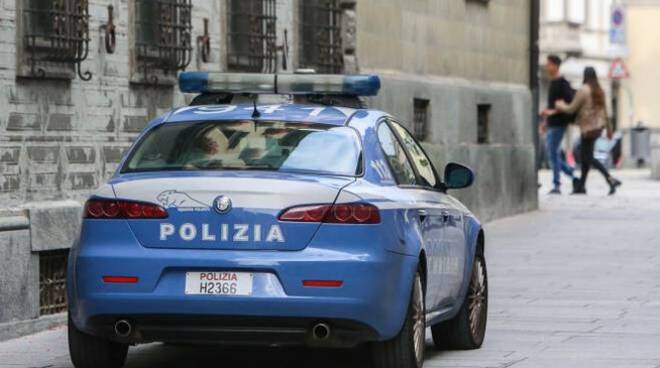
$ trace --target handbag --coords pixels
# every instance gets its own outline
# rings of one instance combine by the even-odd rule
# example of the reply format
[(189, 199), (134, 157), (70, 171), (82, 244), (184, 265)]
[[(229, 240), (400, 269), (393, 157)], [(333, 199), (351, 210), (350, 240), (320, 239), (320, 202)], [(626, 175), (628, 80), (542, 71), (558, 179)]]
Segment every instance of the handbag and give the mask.
[(592, 107), (592, 111), (588, 114), (586, 119), (583, 119), (583, 123), (581, 127), (581, 133), (583, 138), (590, 139), (596, 139), (600, 138), (607, 124), (607, 116), (606, 112), (602, 109), (593, 109)]

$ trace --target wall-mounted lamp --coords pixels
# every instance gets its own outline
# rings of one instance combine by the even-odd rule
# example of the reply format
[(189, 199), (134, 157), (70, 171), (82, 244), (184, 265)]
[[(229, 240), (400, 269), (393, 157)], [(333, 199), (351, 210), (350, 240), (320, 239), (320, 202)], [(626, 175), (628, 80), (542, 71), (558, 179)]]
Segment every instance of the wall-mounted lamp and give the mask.
[(282, 52), (282, 68), (285, 70), (289, 69), (288, 68), (288, 62), (287, 64), (289, 50), (288, 39), (288, 30), (284, 28), (284, 40), (283, 44), (276, 47), (276, 51)]
[(107, 54), (113, 54), (115, 50), (116, 46), (116, 38), (114, 21), (113, 12), (113, 6), (109, 4), (107, 8), (108, 10), (108, 22), (100, 27), (104, 30), (105, 46)]
[(201, 60), (205, 63), (209, 62), (210, 58), (210, 39), (208, 27), (209, 19), (204, 17), (204, 34), (197, 38), (198, 45), (200, 49)]

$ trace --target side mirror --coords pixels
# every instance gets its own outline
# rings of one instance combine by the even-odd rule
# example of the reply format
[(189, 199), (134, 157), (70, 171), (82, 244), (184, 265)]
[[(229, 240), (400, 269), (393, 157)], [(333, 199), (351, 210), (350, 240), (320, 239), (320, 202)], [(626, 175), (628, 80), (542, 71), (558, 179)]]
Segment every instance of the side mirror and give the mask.
[(462, 165), (454, 163), (450, 163), (445, 167), (444, 180), (444, 184), (447, 189), (461, 189), (469, 187), (474, 183), (475, 176), (472, 170)]

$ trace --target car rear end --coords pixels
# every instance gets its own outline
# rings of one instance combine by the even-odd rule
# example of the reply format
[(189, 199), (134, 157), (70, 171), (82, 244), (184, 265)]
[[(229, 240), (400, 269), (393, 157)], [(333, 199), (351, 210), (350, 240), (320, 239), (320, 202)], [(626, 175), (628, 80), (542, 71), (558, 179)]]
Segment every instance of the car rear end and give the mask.
[(350, 128), (338, 125), (278, 120), (231, 119), (159, 124), (142, 136), (113, 180), (87, 202), (79, 241), (71, 252), (68, 286), (71, 318), (76, 327), (85, 333), (122, 343), (137, 343), (153, 341), (282, 345), (287, 343), (346, 348), (362, 342), (390, 339), (400, 331), (405, 316), (417, 259), (385, 250), (393, 240), (379, 208), (341, 190), (360, 178), (363, 158), (360, 137)]

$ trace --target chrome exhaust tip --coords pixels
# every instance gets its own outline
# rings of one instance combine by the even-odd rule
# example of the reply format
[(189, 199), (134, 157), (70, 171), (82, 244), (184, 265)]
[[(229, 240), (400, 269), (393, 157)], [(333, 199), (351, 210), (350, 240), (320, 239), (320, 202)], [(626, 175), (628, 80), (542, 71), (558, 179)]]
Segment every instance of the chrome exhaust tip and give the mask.
[(321, 323), (317, 323), (312, 329), (312, 334), (315, 340), (326, 340), (330, 337), (331, 333), (331, 328), (327, 324)]
[(115, 323), (114, 328), (115, 334), (119, 337), (124, 338), (129, 337), (131, 334), (133, 329), (131, 323), (126, 320), (119, 320)]

